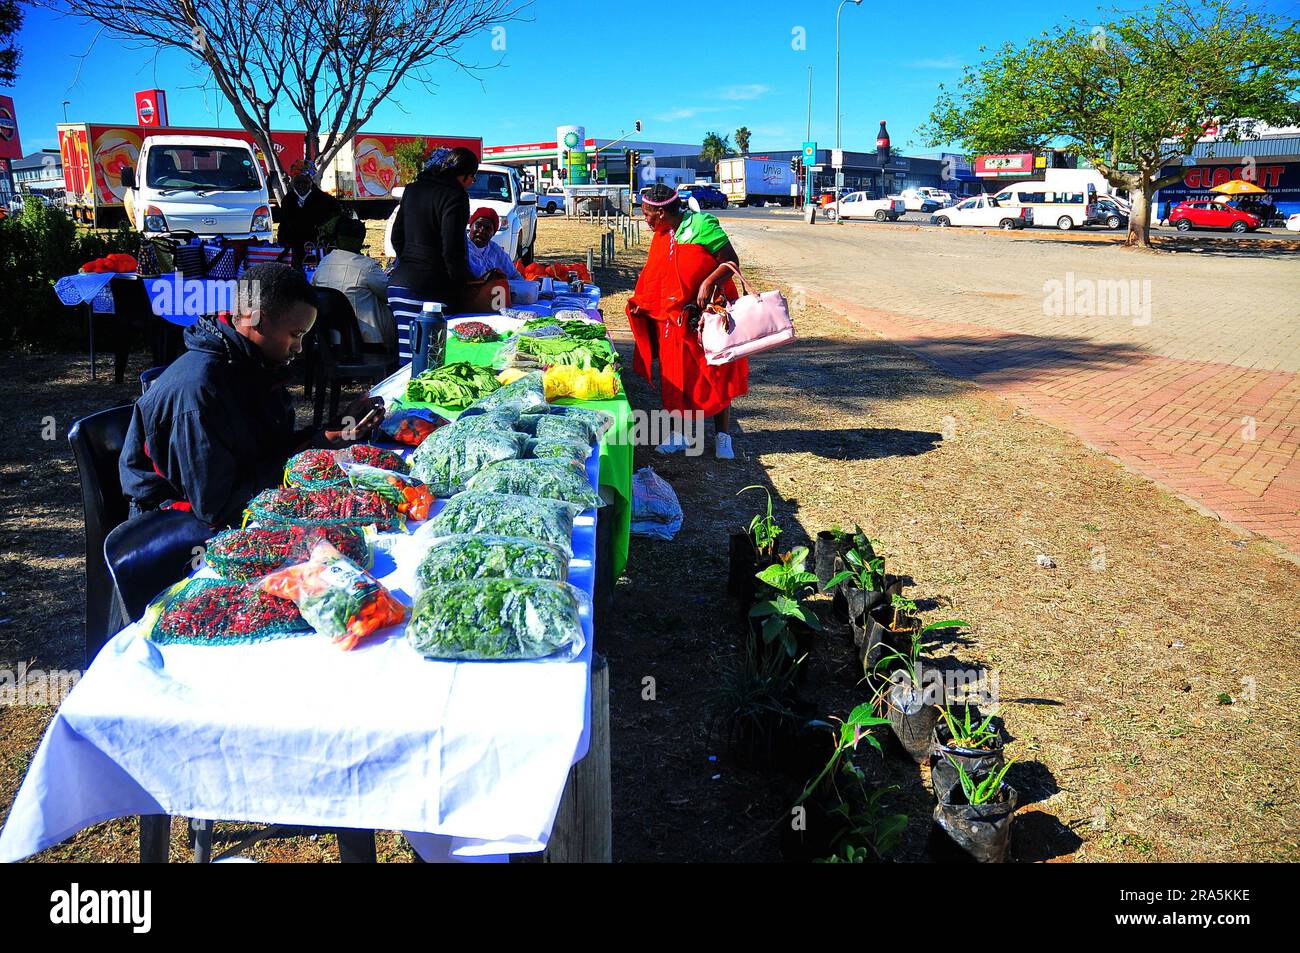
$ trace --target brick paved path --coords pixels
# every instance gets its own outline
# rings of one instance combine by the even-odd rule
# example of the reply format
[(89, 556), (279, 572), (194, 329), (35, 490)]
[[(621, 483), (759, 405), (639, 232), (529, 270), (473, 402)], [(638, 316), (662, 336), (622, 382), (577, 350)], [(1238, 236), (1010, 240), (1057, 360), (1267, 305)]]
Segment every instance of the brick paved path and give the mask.
[[(1102, 259), (1085, 246), (1052, 244), (1002, 234), (965, 236), (910, 230), (897, 236), (868, 225), (837, 228), (762, 227), (727, 221), (743, 260), (754, 260), (865, 327), (909, 348), (949, 372), (994, 390), (1226, 520), (1270, 538), (1300, 556), (1300, 256), (1265, 259), (1180, 255), (1155, 258), (1104, 248)], [(1067, 270), (1089, 280), (1151, 280), (1151, 324), (1111, 316), (1076, 318), (1044, 314), (1044, 281), (1061, 280)]]

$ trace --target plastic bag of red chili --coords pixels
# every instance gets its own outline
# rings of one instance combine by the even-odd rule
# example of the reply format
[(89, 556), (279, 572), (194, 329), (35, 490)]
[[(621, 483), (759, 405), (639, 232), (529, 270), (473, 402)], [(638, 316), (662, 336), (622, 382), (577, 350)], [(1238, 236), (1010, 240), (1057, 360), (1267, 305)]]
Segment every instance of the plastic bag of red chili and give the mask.
[(388, 450), (364, 444), (359, 444), (340, 450), (307, 450), (287, 460), (283, 482), (285, 486), (313, 490), (347, 485), (348, 481), (339, 464), (340, 459), (405, 474), (409, 472), (409, 465), (397, 454)]
[(325, 538), (350, 560), (368, 569), (374, 562), (369, 540), (374, 530), (350, 526), (309, 527), (290, 525), (273, 526), (226, 530), (211, 538), (206, 545), (204, 560), (222, 578), (243, 581), (258, 578), (291, 562), (306, 559), (314, 542)]
[(461, 321), (452, 330), (458, 339), (466, 343), (488, 343), (500, 341), (500, 335), (488, 324), (478, 321)]
[(146, 610), (143, 621), (144, 634), (154, 642), (202, 645), (241, 644), (310, 634), (313, 630), (294, 604), (264, 593), (246, 583), (206, 578), (191, 578), (176, 584), (157, 597)]
[(353, 463), (406, 474), (410, 472), (409, 464), (398, 454), (392, 451), (366, 444), (357, 444), (336, 452), (336, 459)]
[(244, 514), (244, 526), (253, 521), (266, 525), (293, 524), (302, 526), (373, 525), (380, 531), (400, 531), (405, 529), (405, 519), (389, 501), (373, 491), (345, 486), (314, 490), (290, 488), (263, 491), (251, 500)]

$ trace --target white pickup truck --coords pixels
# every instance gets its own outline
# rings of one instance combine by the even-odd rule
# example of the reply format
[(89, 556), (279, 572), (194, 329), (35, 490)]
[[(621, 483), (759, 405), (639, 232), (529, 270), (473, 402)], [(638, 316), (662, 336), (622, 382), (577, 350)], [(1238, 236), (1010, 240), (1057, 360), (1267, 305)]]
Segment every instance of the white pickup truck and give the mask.
[[(523, 191), (517, 171), (507, 166), (491, 165), (480, 165), (474, 183), (468, 191), (472, 213), (482, 207), (490, 208), (498, 214), (501, 225), (493, 240), (509, 254), (514, 262), (532, 263), (536, 241), (538, 197), (536, 193)], [(397, 212), (395, 208), (386, 223), (384, 249), (386, 257), (395, 258), (396, 253), (392, 243), (392, 231)], [(393, 189), (393, 195), (400, 200), (405, 188), (400, 186)]]
[(202, 237), (220, 236), (269, 240), (272, 236), (271, 212), (267, 184), (251, 147), (237, 138), (156, 135), (144, 138), (135, 167), (123, 168), (121, 175), (126, 213), (134, 228), (143, 234), (161, 236), (177, 232), (190, 232)]
[(875, 199), (865, 192), (855, 192), (844, 196), (837, 201), (827, 204), (823, 210), (824, 217), (831, 221), (841, 218), (846, 220), (854, 218), (866, 219), (873, 218), (877, 221), (895, 221), (907, 212), (904, 201), (897, 198)]
[(979, 195), (968, 199), (954, 206), (943, 209), (931, 217), (931, 222), (941, 227), (960, 226), (1000, 227), (1005, 230), (1024, 228), (1033, 224), (1033, 209), (1021, 206), (1003, 206), (993, 196)]

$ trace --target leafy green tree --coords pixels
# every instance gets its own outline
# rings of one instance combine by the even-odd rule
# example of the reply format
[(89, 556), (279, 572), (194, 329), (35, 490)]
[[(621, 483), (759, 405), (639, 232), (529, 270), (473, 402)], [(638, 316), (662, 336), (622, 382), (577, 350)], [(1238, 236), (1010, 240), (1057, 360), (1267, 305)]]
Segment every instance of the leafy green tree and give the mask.
[(23, 11), (16, 0), (0, 0), (0, 84), (11, 85), (17, 80), (17, 69), (21, 56), (17, 43), (17, 37), (23, 22)]
[(742, 155), (748, 154), (749, 150), (752, 133), (745, 125), (736, 130), (735, 135), (735, 142), (736, 148)]
[(1179, 179), (1160, 171), (1189, 153), (1208, 128), (1218, 125), (1220, 138), (1234, 142), (1251, 135), (1256, 122), (1282, 126), (1300, 121), (1300, 21), (1263, 12), (1238, 0), (1213, 0), (1195, 5), (1183, 0), (1163, 0), (1154, 6), (1120, 14), (1106, 24), (1070, 23), (1020, 45), (1008, 42), (983, 63), (968, 68), (956, 90), (943, 89), (922, 134), (931, 145), (958, 143), (971, 153), (997, 153), (1059, 147), (1084, 159), (1115, 187), (1129, 190), (1133, 202), (1127, 244), (1150, 248), (1149, 217), (1153, 192)]
[(705, 135), (699, 157), (706, 162), (715, 165), (732, 151), (728, 136), (719, 136), (716, 132), (710, 132)]

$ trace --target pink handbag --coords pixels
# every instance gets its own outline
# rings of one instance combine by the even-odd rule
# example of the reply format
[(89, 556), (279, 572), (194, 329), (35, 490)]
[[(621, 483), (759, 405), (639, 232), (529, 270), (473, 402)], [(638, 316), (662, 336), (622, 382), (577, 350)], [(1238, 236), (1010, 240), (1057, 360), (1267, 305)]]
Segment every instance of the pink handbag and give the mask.
[(795, 334), (786, 301), (780, 291), (772, 290), (756, 295), (735, 264), (727, 263), (738, 279), (744, 293), (735, 302), (728, 304), (725, 312), (709, 309), (702, 315), (698, 330), (699, 339), (709, 365), (724, 365), (781, 346), (795, 339)]

